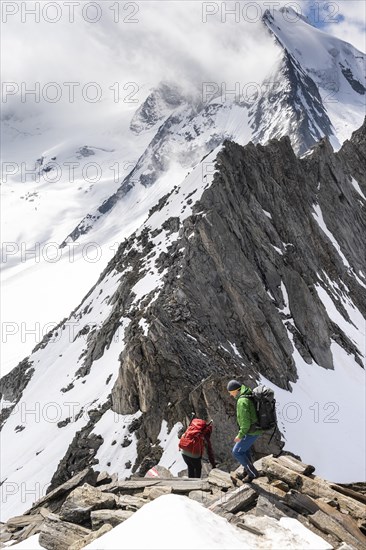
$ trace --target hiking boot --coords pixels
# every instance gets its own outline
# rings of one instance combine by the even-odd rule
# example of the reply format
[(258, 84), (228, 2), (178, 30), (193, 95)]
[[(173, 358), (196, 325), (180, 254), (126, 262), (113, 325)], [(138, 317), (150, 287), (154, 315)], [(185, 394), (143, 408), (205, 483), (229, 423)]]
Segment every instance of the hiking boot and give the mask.
[(230, 472), (230, 476), (231, 480), (234, 485), (235, 486), (242, 485), (242, 482), (245, 477), (246, 475), (247, 477), (247, 472), (244, 470), (241, 472), (238, 471), (238, 468), (236, 471), (232, 472)]
[(236, 475), (237, 479), (241, 480), (241, 481), (247, 476), (247, 472), (245, 470), (242, 472), (237, 472)]
[(259, 477), (259, 476), (251, 474), (249, 474), (243, 479), (243, 483), (250, 483), (255, 479)]

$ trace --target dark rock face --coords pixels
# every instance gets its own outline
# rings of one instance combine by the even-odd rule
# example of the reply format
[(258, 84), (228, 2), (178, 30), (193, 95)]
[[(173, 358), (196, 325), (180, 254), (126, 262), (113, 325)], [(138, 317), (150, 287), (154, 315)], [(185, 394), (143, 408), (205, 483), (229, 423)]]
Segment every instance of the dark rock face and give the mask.
[(86, 426), (76, 433), (65, 455), (60, 462), (57, 469), (53, 475), (49, 486), (47, 490), (47, 494), (51, 492), (56, 488), (64, 483), (86, 467), (98, 463), (94, 458), (103, 441), (103, 437), (91, 433), (97, 421), (100, 419), (104, 412), (110, 408), (110, 404), (108, 401), (104, 406), (97, 410), (92, 410), (88, 411), (90, 419)]
[(366, 93), (366, 89), (364, 85), (356, 79), (354, 77), (351, 70), (350, 69), (345, 67), (340, 63), (341, 69), (343, 74), (354, 90), (361, 95), (363, 95)]
[[(365, 314), (364, 289), (354, 276), (361, 269), (365, 273), (366, 262), (361, 238), (366, 231), (364, 208), (350, 182), (350, 175), (359, 173), (364, 160), (365, 125), (338, 154), (334, 154), (326, 139), (318, 145), (311, 156), (301, 159), (296, 158), (287, 137), (264, 146), (250, 144), (244, 148), (228, 141), (217, 159), (218, 174), (193, 209), (195, 213), (180, 226), (179, 238), (160, 262), (169, 269), (158, 298), (144, 310), (143, 303), (126, 333), (126, 347), (121, 356), (120, 374), (112, 393), (113, 409), (120, 413), (132, 413), (138, 407), (146, 415), (138, 435), (156, 440), (162, 416), (173, 422), (183, 418), (193, 409), (202, 416), (212, 417), (216, 426), (215, 442), (219, 454), (227, 457), (233, 425), (233, 406), (227, 400), (223, 381), (235, 374), (252, 386), (258, 371), (282, 388), (289, 388), (288, 383), (298, 378), (292, 356), (294, 344), (307, 363), (314, 361), (324, 368), (332, 369), (331, 339), (338, 341), (362, 365), (360, 352), (329, 316), (315, 289), (317, 284), (333, 295), (339, 314), (348, 317), (330, 281), (348, 291), (353, 303)], [(314, 209), (317, 205), (349, 264), (348, 268), (314, 217)], [(142, 313), (150, 327), (147, 336), (142, 336), (136, 325)], [(234, 354), (228, 342), (235, 343), (240, 356)], [(293, 343), (289, 338), (286, 327), (293, 336)], [(150, 241), (145, 239), (147, 255)], [(280, 281), (286, 288), (287, 299)]]
[(21, 398), (24, 389), (31, 378), (34, 371), (32, 367), (32, 361), (29, 362), (29, 358), (27, 357), (22, 361), (9, 373), (0, 379), (0, 399), (3, 399), (9, 402), (9, 406), (2, 408), (0, 415), (0, 429), (13, 410), (14, 408)]
[[(213, 184), (205, 190), (199, 202), (194, 205), (193, 214), (182, 223), (177, 217), (166, 220), (163, 224), (167, 232), (179, 231), (177, 240), (156, 261), (160, 271), (167, 270), (158, 298), (150, 304), (151, 295), (134, 306), (132, 288), (146, 271), (144, 262), (154, 251), (153, 236), (148, 228), (123, 243), (106, 271), (128, 271), (113, 298), (114, 308), (103, 327), (90, 335), (89, 349), (81, 374), (86, 375), (96, 349), (103, 350), (121, 315), (129, 315), (131, 322), (125, 334), (125, 348), (120, 357), (121, 368), (111, 396), (113, 410), (121, 414), (130, 414), (139, 409), (144, 413), (135, 429), (138, 439), (138, 459), (134, 467), (142, 474), (160, 459), (161, 450), (155, 445), (163, 417), (172, 425), (187, 418), (193, 410), (200, 416), (213, 419), (215, 427), (213, 441), (219, 460), (229, 465), (232, 435), (236, 430), (234, 404), (227, 397), (225, 387), (227, 378), (235, 376), (254, 387), (259, 372), (282, 388), (289, 389), (289, 382), (296, 382), (297, 375), (293, 357), (294, 345), (307, 363), (314, 361), (324, 368), (332, 369), (331, 339), (337, 341), (361, 364), (360, 351), (330, 318), (315, 289), (316, 284), (331, 293), (341, 315), (347, 318), (347, 313), (330, 283), (335, 281), (340, 289), (348, 288), (350, 299), (365, 314), (364, 289), (353, 275), (360, 270), (366, 271), (361, 237), (366, 232), (364, 208), (350, 182), (351, 174), (365, 187), (365, 176), (360, 177), (365, 163), (365, 125), (338, 153), (334, 153), (327, 140), (321, 141), (310, 156), (300, 159), (294, 153), (288, 138), (270, 142), (267, 146), (248, 144), (244, 148), (228, 141), (217, 159), (217, 171)], [(337, 251), (314, 217), (314, 208), (319, 205), (325, 224), (336, 239), (350, 267), (345, 266)], [(268, 453), (268, 437), (264, 436), (258, 442), (256, 450), (260, 454)], [(269, 447), (277, 453), (282, 445), (278, 433)], [(142, 335), (139, 320), (146, 318), (148, 333)], [(151, 214), (164, 207), (170, 196), (163, 198)], [(79, 453), (77, 436), (72, 448)]]
[[(322, 100), (318, 88), (315, 83), (289, 52), (285, 49), (282, 63), (279, 71), (272, 76), (267, 83), (268, 93), (262, 96), (249, 112), (254, 135), (253, 141), (261, 143), (270, 137), (278, 139), (283, 136), (283, 130), (281, 116), (284, 111), (288, 113), (287, 127), (293, 148), (297, 154), (302, 155), (324, 136), (331, 136), (335, 133)], [(273, 120), (279, 120), (279, 128), (273, 127)]]

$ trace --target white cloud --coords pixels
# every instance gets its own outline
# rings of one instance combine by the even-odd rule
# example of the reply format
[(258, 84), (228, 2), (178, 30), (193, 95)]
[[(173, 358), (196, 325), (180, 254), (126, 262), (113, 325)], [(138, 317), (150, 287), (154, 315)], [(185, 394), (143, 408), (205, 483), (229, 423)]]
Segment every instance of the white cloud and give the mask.
[[(114, 104), (111, 86), (118, 81), (122, 97), (133, 89), (122, 90), (127, 82), (136, 82), (140, 92), (133, 96), (142, 101), (150, 87), (162, 80), (169, 80), (188, 88), (207, 81), (226, 82), (229, 89), (239, 83), (259, 82), (278, 61), (278, 52), (265, 28), (258, 21), (266, 7), (277, 8), (283, 5), (292, 6), (304, 14), (311, 4), (308, 0), (263, 2), (240, 2), (157, 1), (120, 3), (119, 23), (114, 21), (114, 13), (110, 8), (118, 3), (108, 0), (99, 2), (101, 17), (98, 23), (91, 23), (82, 18), (82, 10), (88, 2), (80, 1), (80, 6), (75, 9), (75, 22), (69, 22), (69, 8), (60, 0), (58, 4), (62, 18), (56, 23), (46, 22), (41, 12), (40, 22), (36, 22), (33, 14), (22, 12), (26, 22), (21, 22), (22, 9), (30, 10), (36, 6), (55, 5), (57, 2), (17, 2), (18, 13), (9, 16), (7, 23), (3, 25), (2, 52), (3, 81), (21, 83), (29, 89), (38, 81), (42, 89), (47, 82), (56, 82), (62, 89), (62, 100), (56, 103), (36, 104), (29, 95), (26, 104), (17, 105), (17, 111), (22, 110), (24, 115), (34, 114), (42, 108), (54, 124), (67, 125), (77, 124), (88, 116), (95, 118), (104, 116), (106, 110), (117, 113), (123, 109), (131, 109), (134, 105), (122, 103)], [(359, 27), (363, 17), (363, 2), (354, 1), (338, 2), (345, 19), (342, 23), (327, 25), (325, 30), (353, 43), (360, 48), (365, 34)], [(82, 99), (80, 88), (88, 82), (95, 82), (101, 87), (103, 101), (97, 104), (89, 103)], [(75, 88), (77, 102), (70, 104), (66, 82), (80, 82), (79, 88)], [(239, 20), (227, 12), (236, 5), (240, 6)], [(207, 22), (203, 23), (202, 10), (215, 11), (215, 15), (206, 15)], [(11, 97), (3, 107), (5, 113), (15, 101)], [(52, 19), (57, 11), (49, 8), (45, 15)], [(93, 18), (93, 10), (89, 9), (87, 15)], [(134, 5), (138, 6), (138, 11), (134, 14)], [(128, 20), (139, 20), (135, 24)]]
[(358, 49), (364, 53), (366, 49), (366, 3), (361, 0), (341, 0), (333, 1), (323, 0), (315, 2), (311, 0), (307, 0), (307, 10), (313, 10), (313, 13), (319, 13), (319, 17), (320, 21), (323, 25), (322, 30), (352, 44)]
[[(78, 81), (82, 83), (96, 81), (106, 88), (117, 81), (121, 83), (135, 81), (140, 85), (147, 84), (152, 85), (161, 80), (168, 79), (184, 85), (208, 80), (223, 81), (259, 81), (275, 61), (277, 53), (273, 51), (272, 40), (261, 26), (241, 20), (237, 24), (230, 16), (224, 25), (217, 17), (209, 17), (206, 24), (202, 22), (202, 6), (200, 2), (174, 2), (153, 1), (139, 3), (139, 11), (135, 16), (139, 23), (113, 22), (113, 12), (108, 8), (116, 2), (100, 2), (102, 17), (97, 24), (87, 23), (80, 15), (80, 9), (75, 10), (75, 23), (68, 23), (67, 10), (63, 9), (62, 19), (53, 25), (42, 20), (38, 23), (34, 23), (34, 17), (27, 16), (26, 23), (20, 23), (20, 14), (10, 17), (4, 26), (2, 56), (4, 81), (35, 83)], [(28, 9), (35, 2), (26, 2)], [(121, 12), (121, 18), (126, 17), (126, 12)]]

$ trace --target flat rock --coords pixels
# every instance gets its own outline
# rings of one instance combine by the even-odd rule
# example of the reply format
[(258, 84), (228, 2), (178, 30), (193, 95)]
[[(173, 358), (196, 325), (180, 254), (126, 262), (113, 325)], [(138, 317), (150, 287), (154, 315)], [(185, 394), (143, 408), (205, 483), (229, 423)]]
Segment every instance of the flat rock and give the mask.
[(303, 475), (310, 475), (315, 471), (315, 467), (311, 465), (306, 464), (296, 459), (290, 455), (282, 455), (276, 458), (282, 465), (294, 471)]
[(12, 534), (10, 532), (3, 530), (5, 531), (1, 531), (0, 536), (0, 542), (7, 542), (12, 539)]
[(262, 495), (258, 496), (257, 504), (255, 510), (255, 516), (265, 516), (272, 517), (276, 519), (280, 519), (282, 517), (286, 517), (286, 513), (284, 512), (274, 504), (273, 499), (267, 498)]
[(101, 490), (104, 492), (132, 494), (146, 487), (155, 486), (161, 482), (157, 479), (159, 478), (154, 479), (148, 478), (139, 478), (125, 481), (124, 480), (120, 480), (104, 486), (101, 486)]
[(112, 480), (112, 475), (108, 474), (106, 471), (104, 471), (100, 473), (99, 474), (96, 481), (96, 486), (108, 484), (112, 483), (113, 479)]
[(114, 493), (123, 494), (133, 494), (144, 489), (146, 487), (171, 487), (173, 493), (182, 494), (188, 493), (193, 490), (203, 490), (210, 491), (210, 486), (207, 480), (203, 480), (194, 478), (190, 479), (175, 478), (169, 479), (165, 479), (155, 478), (157, 479), (140, 478), (138, 481), (137, 479), (124, 481), (118, 481), (116, 485), (110, 485), (102, 486), (101, 488), (102, 492), (110, 490)]
[(257, 497), (256, 491), (246, 484), (237, 489), (228, 493), (226, 493), (212, 504), (208, 507), (211, 511), (216, 512), (220, 509), (224, 509), (226, 511), (234, 514), (240, 511), (245, 510), (252, 505), (255, 501)]
[(207, 478), (209, 483), (218, 486), (218, 487), (228, 489), (233, 487), (233, 483), (229, 473), (223, 471), (216, 468), (215, 468), (210, 471), (208, 478)]
[(153, 500), (163, 495), (172, 493), (172, 488), (170, 487), (159, 486), (157, 487), (145, 487), (144, 491), (143, 492), (143, 496), (148, 499)]
[(269, 479), (265, 476), (261, 476), (261, 477), (254, 479), (252, 483), (252, 488), (260, 492), (264, 492), (270, 495), (275, 495), (278, 497), (283, 498), (287, 493), (274, 483), (270, 483)]
[(16, 516), (12, 518), (9, 519), (6, 524), (7, 529), (11, 530), (15, 529), (19, 529), (31, 524), (34, 524), (42, 522), (44, 518), (43, 518), (41, 514), (33, 514), (35, 515), (25, 514), (27, 515)]
[(289, 491), (289, 487), (284, 481), (280, 480), (275, 480), (271, 482), (271, 486), (280, 489), (280, 490), (285, 492)]
[[(253, 463), (258, 472), (262, 472), (263, 470), (263, 458), (265, 457), (263, 457), (257, 460)], [(274, 455), (266, 455), (271, 457)]]
[(130, 510), (124, 510), (119, 509), (115, 510), (97, 510), (91, 512), (91, 521), (93, 530), (99, 529), (103, 524), (109, 524), (113, 527), (121, 523), (133, 515), (134, 512)]
[(149, 502), (148, 500), (143, 498), (131, 495), (121, 495), (117, 500), (117, 506), (124, 509), (129, 510), (135, 511), (139, 509), (147, 503)]
[(95, 540), (111, 530), (113, 527), (110, 523), (106, 523), (97, 530), (92, 532), (84, 538), (72, 544), (69, 548), (69, 550), (80, 550)]
[(85, 483), (84, 485), (73, 490), (67, 497), (60, 510), (59, 516), (64, 521), (69, 521), (73, 523), (84, 523), (90, 521), (90, 513), (92, 510), (105, 509), (112, 509), (116, 507), (116, 497), (112, 494), (102, 492), (99, 488), (93, 487)]
[(45, 520), (42, 525), (39, 540), (40, 545), (44, 546), (48, 550), (69, 550), (70, 546), (76, 542), (84, 538), (92, 532), (90, 530), (73, 523), (61, 521), (61, 520), (56, 514), (50, 514)]

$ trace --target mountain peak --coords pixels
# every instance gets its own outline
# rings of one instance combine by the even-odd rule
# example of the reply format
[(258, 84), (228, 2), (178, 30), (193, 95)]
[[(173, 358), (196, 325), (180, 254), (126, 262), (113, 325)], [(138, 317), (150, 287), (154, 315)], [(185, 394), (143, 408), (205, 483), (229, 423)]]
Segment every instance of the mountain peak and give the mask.
[(293, 24), (300, 20), (304, 22), (310, 26), (314, 27), (310, 21), (307, 17), (290, 6), (284, 6), (277, 10), (273, 9), (274, 10), (266, 9), (262, 17), (264, 23), (274, 23), (279, 26), (281, 22)]
[(307, 16), (304, 15), (296, 10), (291, 6), (282, 6), (278, 11), (287, 21), (291, 22), (299, 20), (299, 19), (312, 26), (313, 26)]

